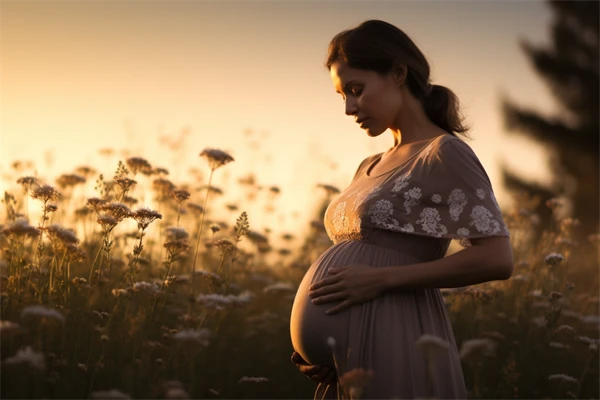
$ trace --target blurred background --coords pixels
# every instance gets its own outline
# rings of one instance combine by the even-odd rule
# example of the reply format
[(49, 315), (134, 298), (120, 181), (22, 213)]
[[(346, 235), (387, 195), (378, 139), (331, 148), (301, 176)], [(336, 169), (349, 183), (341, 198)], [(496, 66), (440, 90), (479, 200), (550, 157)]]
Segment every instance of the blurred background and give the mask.
[[(224, 187), (252, 174), (258, 186), (280, 188), (268, 211), (260, 201), (249, 212), (252, 227), (303, 233), (319, 207), (314, 186), (319, 182), (345, 188), (362, 159), (392, 146), (392, 135), (388, 132), (373, 140), (344, 114), (343, 100), (335, 92), (324, 64), (328, 42), (338, 32), (368, 19), (383, 19), (401, 28), (417, 43), (432, 65), (432, 82), (449, 87), (458, 95), (467, 123), (473, 126), (471, 145), (488, 172), (501, 206), (508, 207), (513, 190), (529, 189), (546, 199), (557, 196), (572, 200), (563, 211), (572, 214), (574, 207), (590, 214), (583, 219), (588, 232), (598, 228), (598, 19), (597, 2), (491, 1), (403, 1), (392, 2), (224, 1), (8, 1), (1, 2), (2, 70), (1, 162), (3, 191), (15, 184), (11, 170), (17, 160), (22, 174), (34, 174), (46, 180), (82, 165), (91, 165), (111, 177), (119, 160), (134, 156), (146, 158), (152, 165), (168, 168), (172, 182), (190, 180), (190, 168), (206, 167), (197, 155), (206, 147), (226, 150), (236, 160), (214, 175), (213, 186)], [(238, 192), (231, 189), (223, 201), (243, 202)], [(540, 206), (542, 220), (550, 215)]]

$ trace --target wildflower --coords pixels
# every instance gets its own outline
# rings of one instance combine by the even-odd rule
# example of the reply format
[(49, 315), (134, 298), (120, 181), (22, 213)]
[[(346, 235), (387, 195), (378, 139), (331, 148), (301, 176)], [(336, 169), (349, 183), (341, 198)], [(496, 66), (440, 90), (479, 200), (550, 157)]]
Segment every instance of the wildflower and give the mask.
[(29, 364), (32, 368), (36, 369), (41, 370), (45, 369), (45, 359), (43, 354), (34, 352), (30, 346), (28, 346), (23, 349), (18, 350), (15, 355), (4, 360), (4, 363), (9, 364), (19, 364), (24, 363)]
[(548, 254), (545, 258), (544, 262), (552, 268), (555, 267), (565, 260), (565, 258), (562, 254), (553, 252), (553, 253)]
[(554, 291), (550, 293), (549, 297), (549, 301), (555, 301), (563, 297), (562, 293)]
[(86, 182), (86, 179), (82, 176), (75, 174), (64, 174), (60, 176), (60, 177), (56, 179), (57, 184), (62, 188), (64, 189), (68, 187), (72, 187)]
[(92, 197), (87, 199), (87, 206), (91, 208), (97, 213), (99, 213), (99, 210), (101, 206), (107, 203), (107, 201), (96, 197)]
[(549, 345), (549, 347), (560, 349), (564, 349), (565, 347), (565, 345), (559, 342), (550, 342)]
[(141, 207), (132, 213), (131, 217), (138, 223), (138, 229), (143, 230), (147, 228), (150, 223), (157, 219), (162, 219), (162, 215), (159, 213), (146, 207)]
[(3, 332), (7, 332), (15, 330), (20, 329), (20, 325), (16, 323), (10, 321), (4, 320), (0, 320), (0, 333)]
[(184, 201), (190, 198), (190, 194), (188, 191), (181, 189), (176, 189), (178, 190), (174, 190), (171, 194), (175, 199), (178, 204), (180, 204)]
[(86, 284), (87, 282), (88, 281), (84, 278), (81, 277), (77, 277), (72, 279), (73, 284), (77, 285), (77, 286)]
[(49, 185), (45, 184), (36, 188), (32, 191), (31, 196), (33, 199), (37, 199), (42, 201), (43, 203), (47, 203), (48, 201), (53, 200), (57, 201), (60, 197), (60, 193), (53, 187)]
[(232, 254), (235, 247), (235, 246), (230, 240), (226, 239), (219, 239), (213, 242), (214, 247), (215, 246), (220, 250), (221, 254), (223, 257), (227, 257)]
[(169, 171), (165, 168), (159, 167), (157, 167), (153, 169), (151, 173), (153, 175), (159, 175), (157, 176), (166, 175), (164, 176), (169, 175)]
[(97, 172), (96, 171), (94, 168), (87, 166), (80, 166), (75, 169), (75, 172), (85, 177), (88, 177), (93, 175)]
[(231, 204), (226, 204), (226, 206), (230, 211), (234, 211), (238, 210), (238, 206), (235, 204), (233, 204), (229, 203)]
[(102, 214), (97, 218), (97, 222), (102, 228), (105, 233), (107, 233), (111, 232), (113, 228), (117, 225), (118, 221), (114, 218), (111, 216), (107, 214)]
[(197, 296), (196, 301), (203, 304), (204, 306), (209, 308), (213, 308), (217, 310), (221, 310), (228, 306), (241, 305), (248, 302), (252, 296), (248, 296), (248, 292), (245, 292), (237, 296), (232, 294), (224, 295), (213, 293), (214, 294), (201, 295), (203, 294)]
[(94, 399), (120, 399), (122, 400), (131, 399), (131, 397), (124, 393), (116, 389), (111, 389), (107, 391), (100, 391), (92, 392), (91, 394), (91, 398)]
[(250, 230), (249, 230), (246, 236), (247, 236), (249, 240), (253, 243), (257, 245), (260, 244), (264, 244), (268, 243), (268, 238), (261, 234), (257, 232)]
[(22, 219), (18, 219), (13, 223), (5, 227), (1, 230), (4, 235), (6, 235), (9, 240), (13, 240), (25, 237), (36, 237), (40, 235), (40, 230), (30, 225), (26, 220)]
[(153, 293), (153, 292), (157, 292), (159, 289), (158, 285), (144, 281), (138, 281), (140, 282), (135, 282), (132, 287), (135, 292), (142, 291), (147, 291)]
[(65, 319), (63, 315), (58, 312), (57, 310), (51, 309), (41, 305), (35, 305), (33, 306), (29, 306), (23, 309), (21, 313), (21, 318), (25, 318), (29, 316), (36, 316), (46, 318), (52, 318), (64, 322)]
[(336, 341), (333, 337), (329, 336), (326, 341), (327, 346), (333, 349), (336, 345)]
[(294, 239), (295, 238), (294, 235), (290, 234), (291, 233), (286, 233), (281, 236), (282, 239), (286, 241), (290, 241)]
[(490, 339), (484, 338), (473, 339), (464, 341), (461, 347), (460, 352), (460, 358), (463, 360), (482, 354), (486, 356), (490, 356), (494, 355), (496, 348), (496, 343)]
[(17, 183), (23, 186), (25, 192), (28, 192), (33, 187), (38, 184), (38, 180), (36, 177), (27, 176), (23, 177), (22, 177), (17, 180)]
[(217, 274), (209, 271), (199, 270), (194, 272), (197, 275), (201, 275), (203, 278), (222, 284), (223, 282), (222, 278)]
[(153, 180), (152, 184), (153, 188), (162, 198), (166, 198), (175, 190), (176, 186), (169, 180), (165, 178), (157, 178)]
[(423, 334), (415, 343), (416, 345), (428, 354), (428, 356), (432, 356), (449, 348), (449, 343), (445, 340), (435, 335), (429, 334)]
[(198, 330), (192, 329), (188, 329), (180, 331), (173, 335), (173, 339), (186, 342), (195, 342), (199, 343), (205, 347), (209, 345), (209, 338), (211, 337), (211, 333), (208, 328), (203, 328)]
[(222, 189), (219, 188), (214, 186), (202, 185), (197, 190), (199, 191), (206, 190), (217, 195), (221, 195), (224, 193)]
[(339, 379), (339, 384), (348, 391), (350, 398), (355, 399), (360, 398), (366, 388), (370, 382), (374, 374), (373, 370), (366, 370), (361, 368), (357, 368), (346, 372)]
[(564, 202), (563, 199), (557, 198), (552, 198), (548, 200), (545, 203), (547, 207), (553, 210), (558, 208), (564, 206)]
[(50, 239), (57, 248), (61, 248), (66, 249), (69, 244), (75, 244), (79, 243), (79, 239), (76, 236), (74, 231), (70, 229), (64, 228), (57, 224), (53, 224), (46, 228), (42, 228), (47, 234)]
[(137, 157), (131, 157), (126, 160), (126, 164), (131, 170), (134, 175), (138, 172), (142, 172), (142, 173), (153, 170), (149, 162), (143, 158)]
[(562, 374), (555, 374), (548, 376), (548, 380), (551, 381), (555, 381), (569, 383), (578, 383), (578, 380), (568, 375)]
[(114, 181), (121, 189), (124, 193), (125, 192), (129, 191), (132, 186), (138, 183), (134, 180), (126, 177), (122, 177), (120, 178), (116, 178)]
[(219, 232), (220, 231), (220, 227), (216, 224), (212, 224), (210, 228), (213, 233)]
[(125, 218), (131, 217), (132, 211), (124, 204), (120, 202), (111, 202), (102, 205), (98, 208), (117, 220), (117, 222), (121, 222)]
[(120, 289), (114, 288), (116, 289), (112, 289), (112, 292), (111, 290), (112, 295), (116, 297), (125, 296), (129, 294), (128, 290)]
[(195, 203), (187, 203), (187, 208), (195, 214), (197, 215), (201, 215), (204, 211), (204, 209), (202, 206)]
[(252, 377), (244, 376), (238, 381), (238, 385), (240, 383), (263, 383), (268, 382), (268, 378), (264, 377)]
[(296, 290), (291, 283), (283, 282), (279, 282), (266, 286), (263, 290), (264, 293), (275, 292), (293, 292)]
[(230, 162), (234, 161), (234, 158), (225, 152), (217, 149), (206, 148), (198, 155), (207, 159), (209, 166), (213, 171), (222, 166)]

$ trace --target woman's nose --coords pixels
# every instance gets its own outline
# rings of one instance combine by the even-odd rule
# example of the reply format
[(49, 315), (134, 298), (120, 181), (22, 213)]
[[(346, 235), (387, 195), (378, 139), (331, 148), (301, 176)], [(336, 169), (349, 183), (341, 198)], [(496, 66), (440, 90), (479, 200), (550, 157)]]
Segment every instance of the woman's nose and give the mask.
[(356, 101), (352, 99), (346, 99), (345, 104), (345, 114), (348, 115), (353, 115), (357, 113), (358, 109), (356, 103)]

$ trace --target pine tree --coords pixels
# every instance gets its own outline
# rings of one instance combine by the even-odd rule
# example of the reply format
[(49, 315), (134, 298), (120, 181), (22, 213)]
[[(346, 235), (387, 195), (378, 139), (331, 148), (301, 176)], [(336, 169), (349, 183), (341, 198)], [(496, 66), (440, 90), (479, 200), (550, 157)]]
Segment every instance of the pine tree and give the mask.
[(551, 8), (555, 17), (551, 26), (552, 44), (547, 48), (534, 46), (525, 39), (520, 39), (520, 46), (531, 62), (534, 69), (546, 82), (562, 110), (557, 116), (545, 117), (533, 110), (520, 107), (510, 103), (503, 95), (501, 101), (505, 126), (508, 133), (526, 136), (543, 144), (551, 155), (550, 167), (555, 179), (549, 188), (527, 181), (503, 168), (503, 183), (509, 191), (525, 191), (539, 197), (541, 201), (536, 211), (541, 218), (538, 235), (551, 223), (550, 209), (544, 205), (548, 199), (561, 195), (569, 199), (571, 206), (571, 216), (581, 221), (580, 232), (583, 236), (598, 231), (599, 217), (599, 74), (599, 1), (562, 1), (550, 0), (546, 2)]

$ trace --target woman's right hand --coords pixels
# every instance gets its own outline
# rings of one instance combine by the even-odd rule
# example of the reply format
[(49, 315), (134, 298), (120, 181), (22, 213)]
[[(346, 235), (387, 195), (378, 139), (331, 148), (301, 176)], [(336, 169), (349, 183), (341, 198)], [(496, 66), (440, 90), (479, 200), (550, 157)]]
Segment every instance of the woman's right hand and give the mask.
[(292, 362), (294, 362), (300, 371), (306, 376), (314, 381), (318, 383), (322, 383), (326, 385), (335, 382), (337, 378), (335, 370), (325, 366), (313, 365), (308, 364), (298, 353), (294, 351), (291, 357)]

